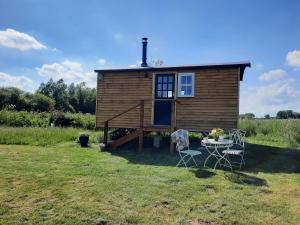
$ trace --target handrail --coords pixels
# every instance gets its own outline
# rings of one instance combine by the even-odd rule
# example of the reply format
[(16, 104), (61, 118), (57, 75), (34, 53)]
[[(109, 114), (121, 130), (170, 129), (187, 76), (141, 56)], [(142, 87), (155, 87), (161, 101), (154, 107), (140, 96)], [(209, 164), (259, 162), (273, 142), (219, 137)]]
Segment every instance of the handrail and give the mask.
[[(140, 107), (140, 111), (139, 132), (139, 151), (141, 151), (143, 147), (144, 126), (144, 104), (145, 100), (139, 100), (141, 101), (137, 104), (112, 117), (104, 122), (104, 128), (103, 141), (106, 147), (108, 143), (108, 135), (109, 121), (110, 121), (134, 109), (138, 107)], [(176, 102), (180, 103), (180, 101), (176, 99), (172, 99), (173, 102), (171, 112), (171, 131), (172, 133), (175, 129), (176, 125), (176, 118), (175, 107)], [(171, 141), (170, 144), (170, 150), (172, 154), (174, 151), (174, 145)]]
[[(134, 103), (138, 101), (136, 100), (101, 100), (101, 102), (110, 103), (112, 102), (117, 103)], [(181, 100), (179, 99), (160, 99), (150, 98), (146, 98), (148, 99), (143, 99), (144, 102), (151, 101), (156, 101), (154, 100), (163, 101), (173, 101), (179, 103), (180, 103)]]
[[(144, 113), (144, 100), (141, 100), (139, 103), (134, 106), (129, 108), (118, 114), (112, 117), (104, 122), (104, 128), (103, 141), (105, 145), (106, 147), (108, 143), (108, 127), (109, 121), (110, 121), (132, 110), (140, 106), (140, 126), (141, 130), (143, 129)], [(139, 146), (142, 146), (142, 143), (140, 142)], [(142, 134), (141, 135), (142, 137)], [(140, 139), (141, 141), (141, 138)]]
[(116, 115), (105, 121), (106, 122), (108, 122), (126, 113), (129, 111), (130, 111), (140, 106), (141, 104), (142, 103), (138, 103), (138, 104), (120, 113)]

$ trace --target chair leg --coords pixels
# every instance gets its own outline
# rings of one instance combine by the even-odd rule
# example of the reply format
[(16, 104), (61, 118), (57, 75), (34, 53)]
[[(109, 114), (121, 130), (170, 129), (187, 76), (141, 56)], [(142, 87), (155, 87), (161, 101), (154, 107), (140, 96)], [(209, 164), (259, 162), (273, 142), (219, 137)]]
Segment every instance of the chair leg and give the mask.
[(204, 167), (206, 167), (206, 164), (209, 159), (212, 155), (210, 155), (205, 159), (204, 163)]
[(243, 164), (244, 166), (245, 164), (244, 158), (242, 153), (240, 156), (241, 156), (240, 167), (241, 170)]
[(182, 160), (181, 158), (180, 160), (176, 165), (177, 168), (180, 164), (181, 166)]
[(196, 166), (197, 168), (198, 166), (198, 165), (195, 160), (193, 156), (191, 156), (191, 157), (194, 162)]
[(181, 162), (187, 169), (187, 164), (186, 164), (188, 161), (186, 163), (184, 159), (187, 155), (182, 156), (180, 153), (180, 158), (181, 158), (179, 162), (178, 162), (176, 166), (177, 168), (180, 164), (181, 166)]
[(214, 171), (219, 163), (221, 167), (220, 161), (223, 159), (224, 159), (225, 163), (226, 164), (223, 164), (227, 166), (228, 164), (228, 168), (229, 166), (232, 172), (232, 166), (229, 160), (226, 158), (227, 154), (226, 155), (219, 159), (218, 160), (215, 165), (214, 167)]
[(188, 160), (187, 159), (186, 164), (192, 159), (192, 156), (190, 156)]

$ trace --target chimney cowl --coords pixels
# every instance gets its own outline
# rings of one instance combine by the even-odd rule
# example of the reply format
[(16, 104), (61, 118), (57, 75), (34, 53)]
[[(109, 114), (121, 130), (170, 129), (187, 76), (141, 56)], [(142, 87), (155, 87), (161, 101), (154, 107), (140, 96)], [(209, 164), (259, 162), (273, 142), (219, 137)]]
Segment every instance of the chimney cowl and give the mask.
[(148, 67), (147, 60), (147, 45), (148, 41), (147, 43), (148, 38), (144, 37), (143, 39), (142, 37), (142, 62), (141, 67)]

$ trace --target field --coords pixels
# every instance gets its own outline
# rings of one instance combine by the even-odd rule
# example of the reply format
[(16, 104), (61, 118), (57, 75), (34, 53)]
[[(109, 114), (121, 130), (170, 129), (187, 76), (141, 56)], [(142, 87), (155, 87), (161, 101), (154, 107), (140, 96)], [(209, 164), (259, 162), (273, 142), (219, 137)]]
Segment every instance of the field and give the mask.
[[(242, 170), (233, 172), (221, 170), (214, 170), (199, 168), (184, 169), (174, 167), (179, 159), (177, 154), (170, 155), (167, 148), (158, 149), (146, 148), (144, 152), (139, 153), (130, 145), (111, 152), (101, 152), (96, 144), (100, 132), (91, 131), (92, 142), (89, 148), (80, 148), (76, 142), (76, 138), (82, 130), (73, 128), (0, 128), (0, 224), (95, 224), (99, 218), (105, 219), (108, 224), (171, 224), (201, 225), (240, 224), (299, 224), (300, 218), (300, 152), (297, 148), (297, 142), (289, 142), (296, 139), (297, 135), (288, 140), (285, 135), (279, 140), (274, 136), (276, 132), (261, 133), (261, 124), (252, 124), (255, 128), (255, 133), (247, 137), (246, 154), (246, 166)], [(248, 129), (249, 121), (245, 121), (244, 128)]]

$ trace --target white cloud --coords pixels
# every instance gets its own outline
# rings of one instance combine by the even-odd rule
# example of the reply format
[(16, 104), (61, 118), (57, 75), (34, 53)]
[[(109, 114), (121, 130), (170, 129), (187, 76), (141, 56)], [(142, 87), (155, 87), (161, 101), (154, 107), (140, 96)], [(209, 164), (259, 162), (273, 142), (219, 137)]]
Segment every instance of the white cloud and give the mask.
[(33, 37), (25, 33), (22, 33), (17, 31), (13, 29), (7, 29), (4, 31), (0, 31), (0, 46), (2, 46), (10, 48), (15, 48), (20, 50), (23, 51), (34, 49), (36, 50), (40, 49), (44, 49), (47, 47), (46, 46), (39, 42)]
[(273, 70), (263, 73), (259, 78), (260, 80), (265, 81), (276, 80), (281, 78), (287, 76), (287, 74), (284, 70), (280, 69), (275, 69), (277, 70)]
[(87, 85), (91, 87), (95, 87), (96, 85), (96, 75), (94, 72), (84, 71), (82, 67), (82, 64), (78, 62), (67, 60), (64, 61), (60, 63), (47, 64), (43, 64), (41, 68), (36, 68), (39, 75), (45, 77), (52, 78), (55, 80), (61, 79), (61, 78), (67, 83), (73, 83), (86, 82)]
[(299, 50), (296, 50), (288, 52), (287, 56), (286, 57), (286, 64), (290, 66), (297, 67), (295, 68), (300, 69), (300, 52)]
[(107, 64), (107, 60), (104, 58), (99, 58), (101, 59), (97, 59), (99, 60), (97, 61), (99, 65), (104, 66)]
[(0, 86), (9, 86), (16, 87), (22, 90), (33, 92), (37, 87), (37, 85), (34, 81), (29, 78), (25, 76), (16, 76), (10, 75), (6, 73), (0, 72)]
[(125, 37), (124, 36), (122, 33), (118, 32), (119, 33), (114, 34), (114, 39), (117, 40), (121, 40)]
[(280, 110), (291, 109), (295, 111), (300, 111), (300, 106), (299, 102), (300, 96), (300, 92), (297, 88), (296, 80), (292, 79), (286, 79), (284, 80), (278, 80), (266, 85), (245, 89), (241, 88), (240, 113), (251, 112), (258, 116), (263, 116), (266, 114), (270, 114), (274, 115)]

